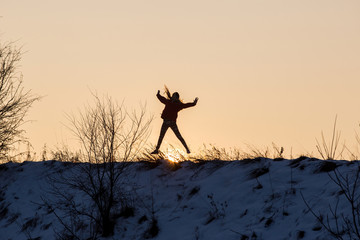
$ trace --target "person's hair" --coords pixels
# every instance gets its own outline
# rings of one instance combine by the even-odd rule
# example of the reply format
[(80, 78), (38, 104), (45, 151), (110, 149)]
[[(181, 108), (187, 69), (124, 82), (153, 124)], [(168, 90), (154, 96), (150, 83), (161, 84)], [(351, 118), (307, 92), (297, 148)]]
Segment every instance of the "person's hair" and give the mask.
[(171, 100), (172, 98), (172, 96), (173, 94), (177, 94), (178, 96), (178, 101), (182, 103), (182, 100), (181, 100), (178, 92), (175, 92), (172, 94), (171, 93), (166, 85), (164, 85), (165, 91), (165, 93), (167, 97), (167, 99)]
[(167, 86), (165, 85), (164, 84), (165, 92), (165, 93), (168, 99), (170, 100), (171, 98), (171, 94)]

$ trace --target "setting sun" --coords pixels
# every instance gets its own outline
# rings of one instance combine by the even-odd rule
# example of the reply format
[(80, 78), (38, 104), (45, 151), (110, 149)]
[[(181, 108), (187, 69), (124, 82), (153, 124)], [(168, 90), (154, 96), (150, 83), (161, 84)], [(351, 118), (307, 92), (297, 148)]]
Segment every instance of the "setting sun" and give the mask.
[(172, 162), (178, 162), (184, 160), (185, 152), (179, 149), (167, 149), (164, 153), (164, 158), (169, 161)]

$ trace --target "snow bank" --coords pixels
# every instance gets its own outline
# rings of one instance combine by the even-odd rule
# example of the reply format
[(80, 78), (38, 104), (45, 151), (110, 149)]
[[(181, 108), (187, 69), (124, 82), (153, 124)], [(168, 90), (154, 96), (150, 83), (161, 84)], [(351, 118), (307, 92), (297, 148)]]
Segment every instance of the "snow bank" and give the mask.
[[(143, 239), (151, 236), (145, 233), (150, 226), (152, 217), (156, 219), (159, 232), (154, 238), (163, 240), (212, 239), (264, 239), (268, 240), (291, 239), (329, 239), (333, 238), (318, 222), (305, 203), (304, 198), (314, 212), (331, 217), (329, 206), (335, 207), (338, 199), (338, 213), (350, 214), (351, 210), (339, 188), (330, 178), (328, 174), (335, 168), (344, 174), (355, 172), (358, 168), (358, 162), (336, 161), (324, 161), (315, 159), (303, 158), (292, 160), (258, 158), (238, 161), (201, 161), (197, 163), (186, 161), (174, 168), (171, 163), (162, 162), (159, 166), (143, 162), (131, 163), (126, 169), (121, 187), (131, 195), (131, 205), (134, 211), (133, 217), (117, 217), (114, 236), (108, 239)], [(50, 193), (49, 176), (54, 176), (60, 172), (66, 172), (77, 166), (76, 164), (47, 161), (43, 162), (6, 163), (0, 166), (0, 239), (56, 239), (55, 232), (61, 231), (62, 226), (52, 211), (43, 205), (42, 198), (54, 198)], [(79, 195), (76, 201), (80, 204), (84, 201)]]

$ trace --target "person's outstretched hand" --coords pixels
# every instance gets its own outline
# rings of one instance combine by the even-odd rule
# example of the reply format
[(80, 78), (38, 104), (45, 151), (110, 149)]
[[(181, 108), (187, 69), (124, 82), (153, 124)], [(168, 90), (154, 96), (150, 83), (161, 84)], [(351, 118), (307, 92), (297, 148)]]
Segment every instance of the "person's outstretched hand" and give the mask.
[(197, 104), (199, 98), (197, 96), (194, 101), (194, 104)]

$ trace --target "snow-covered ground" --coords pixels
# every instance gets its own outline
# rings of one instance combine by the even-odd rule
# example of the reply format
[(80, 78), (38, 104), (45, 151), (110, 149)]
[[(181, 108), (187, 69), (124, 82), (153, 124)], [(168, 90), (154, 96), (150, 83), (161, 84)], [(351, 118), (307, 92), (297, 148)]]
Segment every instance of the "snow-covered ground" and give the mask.
[[(159, 232), (153, 239), (167, 240), (214, 239), (264, 239), (268, 240), (291, 239), (334, 239), (318, 222), (305, 203), (301, 195), (302, 194), (315, 213), (329, 216), (330, 223), (335, 224), (329, 208), (335, 208), (338, 199), (338, 214), (351, 215), (351, 209), (337, 185), (330, 179), (328, 171), (337, 165), (337, 170), (345, 175), (353, 173), (358, 169), (358, 163), (345, 161), (327, 161), (305, 158), (291, 160), (258, 158), (249, 160), (231, 161), (201, 161), (196, 163), (188, 161), (182, 162), (179, 169), (174, 169), (171, 163), (165, 161), (158, 165), (151, 167), (145, 162), (131, 163), (125, 171), (123, 187), (131, 196), (131, 204), (134, 208), (134, 215), (126, 218), (121, 216), (116, 220), (115, 235), (106, 239), (143, 239), (153, 216), (157, 221)], [(42, 198), (53, 198), (49, 193), (49, 176), (53, 176), (60, 172), (65, 172), (75, 168), (75, 164), (50, 161), (38, 162), (10, 163), (0, 165), (0, 240), (44, 239), (56, 239), (55, 232), (61, 231), (62, 226), (54, 214), (42, 204)], [(82, 200), (79, 195), (76, 199), (80, 205)]]

